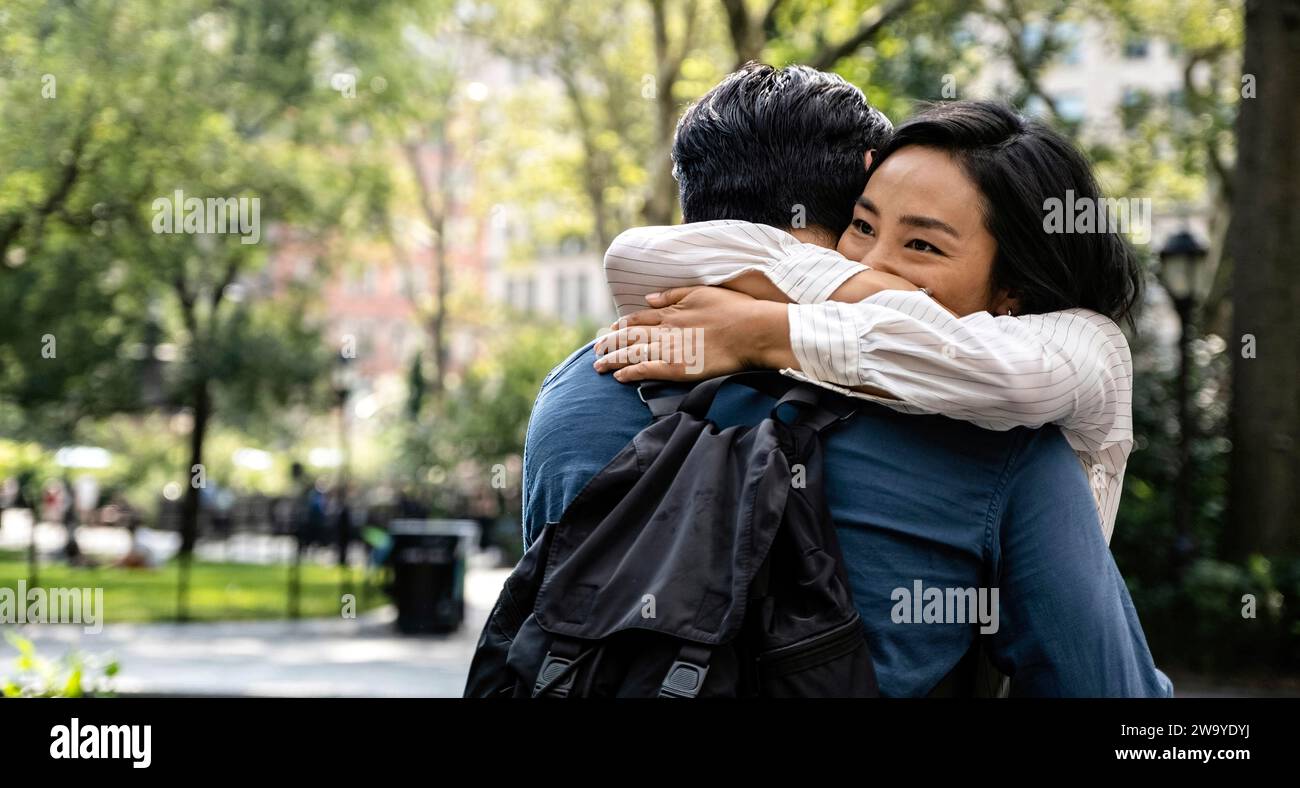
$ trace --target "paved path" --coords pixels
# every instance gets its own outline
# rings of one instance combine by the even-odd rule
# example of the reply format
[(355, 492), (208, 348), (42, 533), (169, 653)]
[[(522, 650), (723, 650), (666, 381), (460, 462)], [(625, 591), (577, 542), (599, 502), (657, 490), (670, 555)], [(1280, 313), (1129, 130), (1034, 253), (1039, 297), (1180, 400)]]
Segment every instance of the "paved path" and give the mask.
[[(196, 558), (204, 561), (267, 564), (282, 564), (291, 561), (295, 549), (294, 540), (291, 536), (260, 533), (235, 533), (224, 539), (200, 539), (195, 549)], [(83, 553), (100, 561), (109, 562), (125, 554), (130, 546), (130, 536), (124, 528), (101, 526), (82, 526), (77, 529), (77, 543)], [(26, 554), (33, 536), (30, 511), (6, 509), (0, 517), (0, 550)], [(162, 562), (174, 557), (180, 545), (180, 533), (141, 527), (137, 531), (139, 542), (157, 561)], [(42, 522), (35, 526), (36, 545), (43, 561), (61, 561), (68, 533), (62, 524)], [(332, 565), (335, 560), (334, 547), (310, 549), (305, 556), (306, 560)], [(363, 547), (358, 543), (353, 543), (351, 557), (354, 563), (363, 562)]]
[[(390, 607), (368, 613), (356, 619), (175, 624), (108, 624), (99, 635), (87, 635), (76, 625), (47, 625), (22, 628), (43, 657), (53, 657), (74, 648), (101, 657), (115, 656), (123, 668), (114, 685), (121, 694), (373, 697), (460, 697), (479, 632), (509, 570), (482, 568), (482, 556), (474, 556), (467, 573), (466, 594), (467, 621), (459, 631), (447, 636), (403, 637), (392, 628), (396, 612)], [(1179, 697), (1227, 697), (1276, 696), (1300, 697), (1300, 679), (1267, 682), (1224, 682), (1197, 675), (1173, 674), (1176, 692)], [(207, 559), (276, 562), (292, 548), (286, 537), (243, 535), (224, 544), (200, 545), (199, 553)], [(79, 542), (87, 552), (110, 555), (125, 549), (125, 534), (119, 529), (79, 529)], [(8, 517), (0, 534), (0, 549), (26, 548), (31, 523)], [(43, 552), (53, 553), (62, 548), (64, 532), (60, 525), (39, 524), (36, 541)], [(164, 556), (174, 552), (174, 533), (150, 532), (151, 546)], [(11, 673), (15, 650), (0, 638), (0, 678)]]
[[(460, 697), (479, 632), (509, 570), (470, 569), (466, 585), (466, 623), (458, 632), (445, 636), (402, 636), (393, 629), (394, 611), (390, 606), (350, 620), (314, 620), (178, 624), (110, 624), (92, 636), (76, 625), (25, 626), (22, 633), (34, 641), (39, 655), (52, 658), (72, 648), (103, 658), (116, 657), (122, 669), (113, 686), (121, 694), (353, 697)], [(0, 676), (11, 674), (15, 649), (0, 639)]]

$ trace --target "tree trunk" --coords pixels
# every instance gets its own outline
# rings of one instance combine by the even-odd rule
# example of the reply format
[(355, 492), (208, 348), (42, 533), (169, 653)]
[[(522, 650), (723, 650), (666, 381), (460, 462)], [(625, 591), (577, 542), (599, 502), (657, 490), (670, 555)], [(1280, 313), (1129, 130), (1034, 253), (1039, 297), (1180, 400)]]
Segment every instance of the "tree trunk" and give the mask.
[(752, 17), (745, 0), (721, 0), (726, 19), (729, 35), (735, 56), (735, 69), (739, 68), (748, 62), (757, 59), (765, 42), (761, 30)]
[(444, 386), (447, 354), (445, 333), (446, 303), (449, 286), (448, 277), (446, 231), (447, 215), (452, 203), (451, 169), (454, 151), (444, 126), (440, 142), (440, 155), (438, 185), (440, 209), (438, 213), (434, 249), (434, 264), (436, 281), (435, 312), (432, 322), (433, 359), (435, 366), (431, 388), (434, 396), (440, 396)]
[(452, 201), (452, 188), (450, 175), (451, 159), (455, 153), (447, 136), (447, 127), (445, 123), (434, 131), (438, 137), (439, 157), (436, 191), (431, 185), (422, 159), (422, 148), (419, 141), (408, 142), (404, 147), (408, 162), (419, 193), (422, 212), (433, 234), (432, 259), (434, 286), (434, 314), (430, 317), (431, 353), (434, 367), (430, 390), (434, 396), (440, 395), (444, 386), (446, 353), (445, 342), (445, 309), (448, 286), (447, 276), (445, 231), (447, 214)]
[[(677, 184), (672, 173), (673, 168), (671, 153), (678, 112), (672, 97), (673, 84), (662, 80), (657, 87), (656, 102), (656, 148), (652, 158), (651, 179), (651, 192), (643, 210), (645, 222), (650, 225), (669, 225), (674, 223), (678, 198)], [(672, 81), (677, 81), (674, 75)]]
[(602, 255), (612, 239), (609, 224), (605, 189), (608, 172), (606, 158), (601, 152), (596, 140), (598, 132), (584, 102), (584, 94), (578, 85), (576, 76), (565, 67), (555, 73), (564, 86), (579, 130), (579, 137), (583, 147), (583, 160), (582, 165), (583, 187), (590, 203), (594, 224), (594, 232)]
[[(190, 436), (190, 456), (185, 475), (187, 486), (181, 513), (181, 541), (179, 555), (179, 569), (177, 599), (178, 620), (184, 621), (188, 619), (188, 592), (190, 569), (193, 551), (197, 541), (202, 487), (195, 480), (196, 467), (203, 469), (203, 447), (211, 412), (210, 385), (205, 378), (195, 383), (192, 393), (193, 399), (193, 424)], [(206, 470), (200, 470), (202, 482), (206, 483)]]
[(671, 225), (676, 215), (678, 192), (672, 173), (671, 153), (678, 112), (673, 96), (675, 86), (680, 77), (682, 63), (692, 49), (696, 24), (697, 4), (692, 0), (687, 0), (682, 10), (684, 29), (676, 43), (670, 37), (667, 4), (662, 0), (650, 0), (652, 15), (655, 58), (658, 65), (655, 87), (655, 142), (648, 168), (650, 178), (649, 193), (643, 207), (643, 220), (650, 225)]
[[(1241, 98), (1236, 132), (1238, 159), (1228, 251), (1233, 261), (1233, 339), (1228, 343), (1233, 358), (1232, 441), (1229, 546), (1235, 556), (1300, 554), (1300, 528), (1296, 524), (1296, 512), (1300, 510), (1300, 354), (1295, 347), (1300, 334), (1300, 276), (1294, 258), (1300, 247), (1300, 141), (1300, 68), (1300, 0), (1249, 1), (1246, 5), (1243, 75), (1255, 84), (1256, 96)], [(1245, 357), (1249, 344), (1254, 344), (1255, 358)]]

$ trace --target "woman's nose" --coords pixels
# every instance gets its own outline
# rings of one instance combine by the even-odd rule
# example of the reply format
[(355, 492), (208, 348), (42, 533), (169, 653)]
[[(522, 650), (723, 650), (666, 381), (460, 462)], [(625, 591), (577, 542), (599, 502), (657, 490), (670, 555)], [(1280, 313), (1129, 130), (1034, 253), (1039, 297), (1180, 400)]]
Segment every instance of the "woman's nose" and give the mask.
[(897, 269), (884, 252), (882, 244), (877, 243), (869, 250), (860, 262), (865, 266), (875, 270), (894, 275), (899, 275)]

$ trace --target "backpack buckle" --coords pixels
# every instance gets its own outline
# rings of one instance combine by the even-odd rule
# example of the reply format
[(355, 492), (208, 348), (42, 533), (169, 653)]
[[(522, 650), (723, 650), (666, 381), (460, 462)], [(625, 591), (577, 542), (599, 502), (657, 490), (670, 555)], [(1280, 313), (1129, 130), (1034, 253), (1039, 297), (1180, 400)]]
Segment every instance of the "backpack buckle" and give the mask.
[(694, 664), (684, 660), (679, 659), (673, 663), (664, 679), (658, 694), (658, 698), (695, 698), (698, 694), (710, 669), (705, 665)]
[(560, 698), (567, 698), (574, 682), (576, 672), (570, 668), (576, 660), (557, 656), (548, 651), (540, 669), (534, 686), (533, 697), (538, 697), (545, 694)]

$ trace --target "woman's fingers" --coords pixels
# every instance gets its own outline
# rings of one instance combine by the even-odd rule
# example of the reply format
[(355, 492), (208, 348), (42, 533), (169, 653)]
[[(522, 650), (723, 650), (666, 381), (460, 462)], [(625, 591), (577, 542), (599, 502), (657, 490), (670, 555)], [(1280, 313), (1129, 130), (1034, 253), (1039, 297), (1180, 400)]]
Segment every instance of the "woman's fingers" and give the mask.
[(611, 331), (599, 337), (593, 348), (598, 358), (602, 358), (615, 351), (626, 348), (632, 345), (639, 344), (650, 341), (652, 328), (642, 327), (624, 328)]
[(607, 372), (643, 362), (654, 360), (659, 360), (663, 357), (659, 352), (659, 347), (654, 341), (641, 341), (628, 344), (614, 346), (598, 357), (593, 366), (599, 372)]
[(645, 380), (668, 381), (680, 381), (689, 379), (683, 364), (660, 361), (644, 361), (614, 371), (614, 378), (623, 384)]
[(656, 293), (646, 294), (647, 303), (656, 308), (661, 308), (675, 304), (679, 302), (698, 287), (679, 287)]
[(594, 351), (598, 357), (603, 358), (620, 351), (627, 352), (631, 347), (652, 346), (657, 350), (668, 351), (680, 344), (672, 341), (674, 334), (670, 329), (666, 334), (664, 329), (654, 326), (629, 326), (601, 335), (594, 344)]
[(615, 336), (617, 330), (611, 330), (598, 336), (594, 344), (593, 349), (597, 357), (599, 358), (606, 354), (609, 348), (618, 345)]
[(698, 347), (686, 348), (672, 330), (655, 327), (632, 327), (605, 335), (597, 341), (595, 351), (597, 358), (593, 365), (598, 372), (605, 372), (649, 361), (668, 361), (683, 367), (698, 357)]
[(628, 348), (620, 348), (609, 352), (601, 353), (598, 350), (598, 357), (593, 365), (594, 369), (599, 373), (603, 373), (618, 369), (629, 364), (627, 352)]
[(662, 317), (657, 309), (648, 309), (639, 311), (625, 317), (621, 318), (610, 326), (610, 330), (617, 330), (628, 327), (635, 326), (646, 326), (659, 325), (662, 321)]

